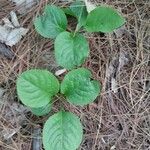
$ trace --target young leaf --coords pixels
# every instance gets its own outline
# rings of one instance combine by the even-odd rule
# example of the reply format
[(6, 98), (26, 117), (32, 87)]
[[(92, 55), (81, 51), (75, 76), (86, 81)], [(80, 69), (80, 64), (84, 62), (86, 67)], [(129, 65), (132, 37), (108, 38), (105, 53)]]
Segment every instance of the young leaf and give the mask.
[(55, 38), (57, 35), (66, 30), (67, 24), (67, 19), (63, 11), (59, 8), (53, 5), (47, 5), (44, 10), (44, 14), (43, 15), (36, 18), (34, 22), (34, 25), (37, 32), (41, 35), (46, 38)]
[(41, 116), (46, 115), (51, 111), (51, 105), (53, 104), (49, 103), (45, 106), (37, 108), (32, 108), (34, 107), (30, 108), (32, 113), (37, 116)]
[(87, 56), (88, 56), (89, 52), (89, 46), (87, 41), (84, 36), (83, 36), (79, 34), (74, 35), (76, 36), (71, 35), (73, 34), (68, 32), (64, 32), (60, 34), (59, 34), (56, 39), (55, 42), (55, 57), (58, 64), (63, 67), (67, 69), (72, 69), (76, 67), (76, 66), (80, 66), (84, 61)]
[(78, 117), (73, 114), (69, 112), (60, 111), (49, 118), (46, 122), (44, 126), (43, 133), (43, 143), (45, 150), (76, 150), (79, 146), (82, 140), (83, 132), (82, 126)]
[(58, 93), (59, 89), (59, 82), (55, 76), (51, 73), (45, 70), (39, 70), (31, 69), (33, 70), (26, 71), (20, 75), (20, 76), (17, 80), (17, 92), (19, 97), (22, 102), (23, 103), (29, 107), (32, 107), (37, 108), (45, 106), (49, 103), (50, 103), (52, 96), (53, 96)]
[(85, 25), (88, 13), (87, 11), (84, 3), (79, 1), (75, 1), (77, 2), (72, 3), (70, 7), (70, 9), (73, 13), (75, 18), (76, 17), (78, 20), (78, 26), (77, 24), (78, 28), (79, 28), (83, 26), (84, 25)]
[(88, 17), (87, 18), (86, 24), (85, 26), (87, 31), (90, 32), (99, 32), (99, 31), (104, 33), (108, 33), (111, 32), (116, 29), (123, 25), (125, 23), (125, 19), (115, 10), (113, 8), (100, 6), (101, 7), (98, 7), (89, 13)]
[(67, 74), (61, 84), (61, 93), (65, 95), (66, 96), (68, 101), (73, 104), (82, 106), (90, 103), (94, 101), (97, 96), (99, 95), (100, 91), (100, 85), (98, 81), (89, 79), (92, 77), (90, 76), (92, 76), (90, 71), (84, 68), (81, 68), (70, 71), (68, 74)]

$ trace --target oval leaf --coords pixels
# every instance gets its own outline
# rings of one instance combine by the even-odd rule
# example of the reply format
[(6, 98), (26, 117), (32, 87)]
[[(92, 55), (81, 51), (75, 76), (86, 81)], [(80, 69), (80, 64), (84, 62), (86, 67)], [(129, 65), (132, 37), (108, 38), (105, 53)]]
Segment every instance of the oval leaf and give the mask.
[(69, 112), (64, 112), (62, 111), (55, 114), (49, 118), (46, 122), (44, 126), (43, 133), (43, 143), (45, 150), (76, 150), (79, 146), (82, 140), (83, 132), (82, 126), (78, 117), (73, 114)]
[(125, 19), (115, 10), (109, 7), (105, 7), (101, 6), (99, 7), (98, 7), (89, 13), (88, 17), (87, 18), (86, 24), (85, 26), (87, 31), (90, 32), (99, 32), (99, 31), (104, 33), (108, 33), (111, 32), (116, 29), (123, 25), (125, 23)]
[(83, 35), (77, 34), (74, 37), (71, 33), (67, 32), (62, 32), (64, 33), (59, 34), (56, 39), (55, 42), (55, 57), (58, 64), (63, 67), (67, 69), (72, 69), (76, 67), (76, 66), (80, 66), (85, 60), (89, 53), (89, 46), (87, 41)]
[(73, 104), (82, 106), (90, 103), (94, 101), (97, 96), (99, 95), (100, 91), (100, 85), (98, 81), (89, 79), (92, 77), (90, 76), (92, 76), (90, 71), (84, 68), (81, 68), (70, 71), (67, 75), (66, 75), (61, 85), (61, 93), (65, 95), (66, 96), (68, 101)]
[(53, 5), (47, 5), (44, 10), (44, 14), (43, 15), (36, 18), (34, 22), (34, 25), (37, 32), (41, 35), (46, 38), (55, 38), (57, 35), (66, 30), (67, 24), (67, 20), (65, 15), (63, 11), (59, 8)]
[(41, 116), (46, 115), (51, 111), (51, 103), (46, 104), (48, 105), (42, 107), (36, 108), (30, 108), (32, 113), (37, 116)]
[(26, 71), (20, 75), (20, 76), (17, 81), (17, 91), (18, 95), (22, 102), (23, 103), (28, 106), (31, 107), (37, 108), (45, 106), (51, 101), (52, 96), (53, 96), (58, 93), (59, 89), (59, 83), (56, 77), (51, 73), (45, 70), (39, 70), (31, 69), (33, 70)]

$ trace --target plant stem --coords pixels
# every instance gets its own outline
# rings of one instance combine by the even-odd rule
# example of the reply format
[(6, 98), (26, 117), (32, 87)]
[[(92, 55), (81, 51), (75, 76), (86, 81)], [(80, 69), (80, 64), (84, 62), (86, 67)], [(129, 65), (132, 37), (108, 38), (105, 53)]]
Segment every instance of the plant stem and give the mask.
[(73, 36), (73, 38), (80, 29), (80, 27), (78, 25), (77, 23), (77, 25), (74, 32)]

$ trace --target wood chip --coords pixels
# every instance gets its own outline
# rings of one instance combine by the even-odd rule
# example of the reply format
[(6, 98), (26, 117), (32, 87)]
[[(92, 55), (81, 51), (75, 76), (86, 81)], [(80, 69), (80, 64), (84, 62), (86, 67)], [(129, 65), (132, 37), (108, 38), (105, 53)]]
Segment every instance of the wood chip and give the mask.
[(31, 11), (29, 10), (39, 2), (37, 1), (41, 1), (39, 0), (9, 0), (15, 3), (17, 7), (17, 11), (21, 14), (25, 14), (29, 11)]
[(32, 150), (40, 150), (42, 146), (42, 139), (41, 141), (42, 137), (41, 139), (41, 131), (42, 133), (41, 128), (40, 126), (36, 126), (38, 127), (34, 128), (33, 135), (34, 136), (32, 144)]
[(61, 75), (67, 71), (66, 69), (62, 69), (55, 72), (56, 77), (57, 76), (60, 76)]
[(85, 2), (86, 8), (88, 13), (89, 13), (96, 8), (96, 5), (92, 4), (90, 1), (86, 0), (84, 0)]
[(5, 91), (6, 90), (0, 87), (0, 100), (1, 100), (3, 95)]
[(111, 90), (115, 93), (119, 92), (118, 91), (118, 84), (115, 78), (112, 77), (111, 80)]
[(26, 35), (29, 30), (29, 29), (21, 27), (18, 21), (18, 19), (15, 12), (11, 11), (10, 14), (11, 18), (11, 22), (8, 18), (4, 18), (2, 19), (4, 23), (3, 25), (0, 25), (0, 42), (5, 44), (9, 46), (12, 46), (16, 44), (20, 41), (22, 37)]
[(0, 42), (0, 54), (4, 56), (9, 59), (12, 59), (14, 57), (14, 53), (11, 51), (10, 47), (8, 47), (3, 43)]

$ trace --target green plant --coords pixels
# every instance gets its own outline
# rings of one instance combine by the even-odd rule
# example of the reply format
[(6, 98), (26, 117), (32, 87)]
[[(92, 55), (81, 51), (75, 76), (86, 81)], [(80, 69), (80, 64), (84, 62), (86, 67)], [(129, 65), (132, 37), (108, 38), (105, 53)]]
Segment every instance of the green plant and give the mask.
[[(80, 33), (80, 29), (83, 27), (85, 29), (89, 32), (103, 32), (105, 33), (112, 32), (116, 29), (123, 25), (125, 22), (125, 20), (117, 11), (110, 7), (106, 6), (100, 6), (91, 11), (88, 15), (84, 2), (76, 1), (78, 2), (73, 2), (69, 7), (69, 8), (62, 9), (53, 5), (48, 5), (45, 7), (43, 15), (40, 16), (36, 18), (34, 22), (35, 28), (40, 35), (47, 38), (51, 38), (55, 39), (55, 45), (54, 43), (55, 51), (55, 57), (58, 64), (63, 67), (70, 70), (80, 66), (85, 60), (88, 57), (89, 53), (89, 47), (87, 39)], [(75, 31), (68, 32), (67, 29), (67, 19), (65, 13), (76, 18), (78, 21)]]
[[(84, 68), (78, 68), (80, 69), (75, 69), (69, 72), (65, 77), (61, 84), (59, 82), (55, 76), (48, 71), (44, 70), (34, 69), (29, 70), (22, 73), (17, 80), (17, 91), (18, 95), (22, 102), (24, 104), (30, 108), (33, 113), (38, 116), (46, 115), (50, 112), (52, 104), (53, 103), (52, 98), (59, 92), (65, 96), (68, 102), (73, 104), (82, 106), (94, 101), (94, 100), (98, 95), (100, 91), (100, 87), (99, 83), (95, 80), (91, 80), (91, 72)], [(57, 149), (66, 150), (68, 149), (73, 150), (77, 149), (82, 139), (83, 131), (82, 126), (77, 116), (69, 112), (61, 111), (56, 114), (50, 117), (47, 121), (44, 126), (43, 133), (43, 143), (46, 150), (53, 150)]]
[[(92, 79), (92, 74), (88, 69), (82, 68), (74, 69), (77, 67), (81, 66), (81, 65), (89, 55), (89, 47), (87, 39), (80, 33), (79, 34), (81, 28), (85, 28), (89, 32), (105, 32), (103, 33), (111, 32), (125, 23), (125, 19), (115, 10), (107, 6), (101, 6), (96, 8), (88, 14), (85, 6), (83, 2), (73, 2), (68, 8), (62, 9), (57, 7), (53, 5), (48, 5), (45, 7), (43, 15), (40, 16), (35, 19), (34, 23), (36, 31), (41, 35), (46, 38), (51, 38), (55, 39), (54, 45), (55, 55), (56, 60), (59, 65), (71, 71), (65, 76), (63, 81), (60, 84), (58, 80), (51, 72), (45, 70), (33, 69), (24, 72), (17, 78), (17, 90), (18, 96), (22, 102), (24, 104), (31, 109), (32, 113), (38, 116), (46, 115), (50, 112), (53, 102), (53, 97), (59, 93), (65, 96), (67, 101), (72, 104), (77, 105), (83, 106), (88, 104), (94, 101), (101, 91), (101, 87), (98, 81)], [(78, 117), (71, 113), (62, 110), (50, 117), (46, 122), (44, 126), (43, 133), (43, 145), (46, 150), (76, 150), (79, 146), (82, 140), (83, 132), (82, 126)], [(65, 13), (74, 17), (78, 20), (77, 26), (74, 32), (67, 32), (67, 19)]]

